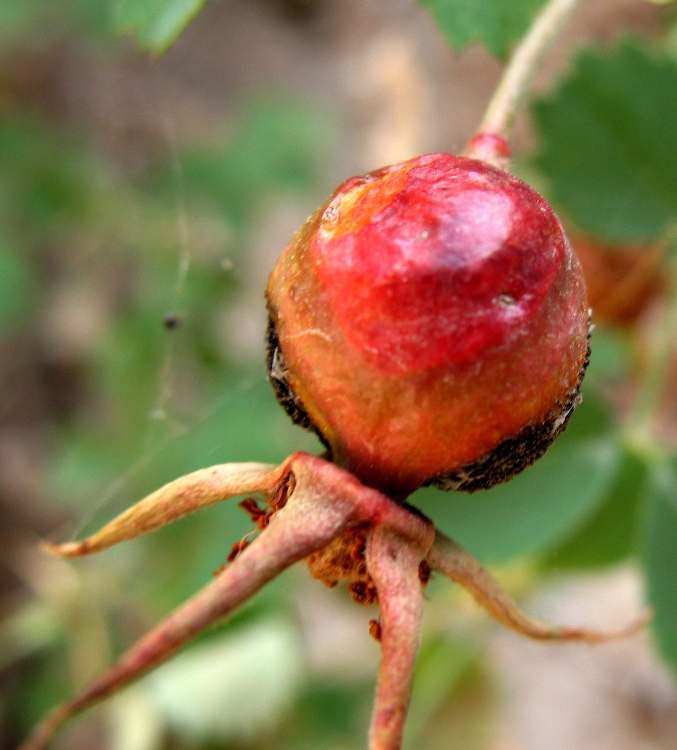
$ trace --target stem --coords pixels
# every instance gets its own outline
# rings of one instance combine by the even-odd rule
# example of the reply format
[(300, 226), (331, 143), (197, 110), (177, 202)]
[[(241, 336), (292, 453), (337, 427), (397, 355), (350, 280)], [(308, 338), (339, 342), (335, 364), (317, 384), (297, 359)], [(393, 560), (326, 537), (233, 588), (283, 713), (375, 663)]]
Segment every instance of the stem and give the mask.
[(675, 343), (675, 331), (677, 331), (677, 286), (673, 284), (673, 288), (664, 310), (649, 353), (646, 375), (642, 381), (624, 432), (628, 443), (641, 453), (655, 453), (655, 441), (652, 435), (652, 426), (670, 369), (670, 365)]
[(377, 589), (381, 616), (381, 635), (382, 655), (369, 739), (369, 750), (400, 750), (410, 696), (416, 656), (419, 647), (423, 598), (419, 569), (429, 550), (432, 539), (432, 528), (426, 525), (422, 539), (407, 539), (387, 526), (377, 526), (372, 533), (367, 552), (367, 565)]
[[(502, 78), (491, 99), (478, 130), (478, 135), (492, 134), (508, 141), (516, 114), (526, 93), (530, 87), (534, 76), (554, 40), (574, 10), (579, 0), (549, 0), (536, 18), (526, 35), (516, 48), (510, 61), (504, 71)], [(473, 151), (471, 140), (469, 151)], [(466, 153), (471, 157), (475, 153)]]

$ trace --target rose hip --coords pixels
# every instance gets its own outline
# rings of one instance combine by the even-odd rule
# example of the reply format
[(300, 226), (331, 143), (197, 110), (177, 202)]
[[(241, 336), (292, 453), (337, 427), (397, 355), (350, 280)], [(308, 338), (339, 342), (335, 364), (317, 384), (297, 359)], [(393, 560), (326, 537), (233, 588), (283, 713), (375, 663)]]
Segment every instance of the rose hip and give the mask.
[(540, 195), (513, 175), (478, 159), (433, 153), (346, 181), (297, 233), (278, 263), (269, 281), (269, 366), (275, 392), (294, 420), (316, 431), (331, 451), (331, 459), (365, 483), (399, 499), (423, 484), (473, 491), (505, 480), (537, 459), (565, 426), (577, 400), (588, 352), (588, 310), (583, 275), (556, 215)]

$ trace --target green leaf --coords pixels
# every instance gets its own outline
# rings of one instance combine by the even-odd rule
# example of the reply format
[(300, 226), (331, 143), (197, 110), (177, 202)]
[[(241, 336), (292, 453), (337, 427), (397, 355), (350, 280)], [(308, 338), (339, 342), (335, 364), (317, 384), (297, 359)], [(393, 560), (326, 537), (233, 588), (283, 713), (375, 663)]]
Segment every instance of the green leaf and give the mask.
[(302, 656), (300, 640), (296, 629), (281, 619), (257, 623), (241, 631), (199, 643), (173, 659), (147, 678), (147, 683), (153, 692), (159, 708), (181, 735), (198, 739), (239, 739), (249, 742), (274, 728), (289, 711), (299, 690), (302, 671)]
[(649, 604), (654, 610), (652, 626), (660, 652), (673, 669), (677, 672), (677, 506), (674, 501), (677, 494), (677, 472), (674, 465), (664, 462), (653, 467), (649, 492), (649, 503), (644, 541), (644, 550), (643, 555), (646, 578), (646, 591)]
[(584, 522), (603, 500), (617, 469), (620, 450), (611, 433), (595, 434), (591, 431), (596, 420), (588, 418), (585, 400), (572, 419), (571, 427), (538, 462), (508, 482), (472, 495), (461, 493), (443, 493), (429, 489), (423, 490), (415, 495), (411, 502), (432, 518), (442, 531), (456, 540), (482, 561), (488, 563), (504, 563), (519, 555), (541, 553), (559, 543)]
[(331, 141), (330, 128), (324, 116), (316, 109), (278, 97), (267, 97), (252, 101), (242, 114), (232, 137), (228, 139), (220, 150), (195, 149), (182, 154), (181, 161), (187, 191), (192, 197), (211, 203), (218, 212), (227, 217), (236, 228), (247, 227), (258, 210), (274, 194), (285, 192), (304, 192), (318, 182)]
[(456, 689), (472, 667), (476, 664), (480, 655), (480, 645), (467, 639), (447, 635), (424, 639), (417, 658), (412, 697), (405, 733), (404, 748), (420, 748), (427, 728), (432, 723), (450, 694)]
[(656, 239), (677, 214), (677, 63), (658, 51), (648, 49), (636, 41), (626, 39), (608, 51), (588, 50), (579, 54), (574, 70), (550, 97), (535, 103), (534, 112), (541, 139), (541, 148), (535, 162), (549, 183), (548, 194), (581, 228), (613, 241), (650, 241)]
[(31, 270), (27, 261), (19, 252), (0, 241), (0, 331), (13, 324), (24, 310), (28, 308), (32, 300), (34, 290), (32, 280)]
[(500, 58), (505, 58), (511, 47), (527, 30), (536, 11), (544, 4), (543, 0), (421, 0), (421, 4), (429, 8), (438, 26), (455, 48), (461, 50), (473, 42), (482, 42), (492, 54)]
[(158, 54), (165, 52), (178, 38), (192, 19), (198, 14), (205, 4), (207, 0), (119, 0), (116, 10), (115, 29), (122, 32), (130, 31), (134, 34), (140, 46)]
[(550, 553), (545, 561), (546, 565), (555, 568), (586, 568), (615, 564), (634, 553), (639, 522), (639, 502), (644, 491), (647, 477), (647, 468), (645, 463), (635, 456), (623, 452), (620, 457), (618, 471), (608, 492), (598, 510), (561, 545)]

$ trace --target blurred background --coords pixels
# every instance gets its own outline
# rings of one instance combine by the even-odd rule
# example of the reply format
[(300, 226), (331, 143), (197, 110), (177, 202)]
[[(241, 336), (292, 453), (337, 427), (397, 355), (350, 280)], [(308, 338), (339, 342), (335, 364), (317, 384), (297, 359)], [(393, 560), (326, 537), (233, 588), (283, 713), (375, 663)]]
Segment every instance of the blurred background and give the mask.
[[(265, 284), (276, 258), (306, 216), (345, 178), (428, 151), (460, 151), (477, 124), (503, 66), (479, 44), (454, 53), (426, 9), (410, 0), (212, 0), (163, 57), (141, 51), (131, 36), (111, 33), (111, 4), (106, 0), (0, 0), (0, 749), (13, 748), (43, 713), (95, 677), (122, 649), (208, 581), (251, 524), (234, 503), (215, 507), (94, 558), (69, 563), (41, 553), (40, 539), (61, 541), (85, 534), (166, 481), (203, 466), (233, 461), (279, 462), (295, 449), (318, 451), (316, 439), (290, 424), (272, 396), (264, 368)], [(561, 446), (514, 484), (472, 497), (423, 491), (419, 503), (442, 527), (483, 559), (531, 612), (563, 621), (612, 627), (628, 621), (643, 605), (641, 578), (631, 561), (630, 531), (643, 474), (632, 455), (619, 458), (606, 441), (629, 403), (642, 346), (665, 294), (661, 243), (622, 243), (585, 233), (574, 219), (569, 225), (589, 277), (598, 331), (585, 403)], [(299, 565), (276, 581), (231, 620), (131, 689), (68, 725), (53, 746), (75, 750), (349, 750), (364, 747), (379, 649), (367, 634), (373, 608), (357, 608), (344, 590), (326, 590)], [(600, 648), (538, 646), (499, 631), (450, 582), (432, 581), (407, 740), (409, 749), (520, 750), (677, 748), (677, 689), (646, 636)], [(567, 71), (573, 51), (587, 45), (608, 45), (627, 33), (651, 42), (670, 38), (674, 12), (639, 0), (588, 0), (537, 77), (537, 89), (546, 90)], [(536, 121), (521, 117), (515, 136), (516, 170), (538, 187), (548, 187), (547, 155), (531, 159), (549, 111), (544, 104)], [(677, 400), (667, 393), (657, 429), (669, 445), (677, 433)]]

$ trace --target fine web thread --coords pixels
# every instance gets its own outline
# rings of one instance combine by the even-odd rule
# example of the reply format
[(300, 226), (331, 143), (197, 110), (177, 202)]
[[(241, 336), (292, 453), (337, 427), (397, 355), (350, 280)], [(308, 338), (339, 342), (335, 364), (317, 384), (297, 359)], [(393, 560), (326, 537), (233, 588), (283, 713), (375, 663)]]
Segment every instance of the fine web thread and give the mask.
[[(197, 429), (229, 404), (251, 392), (257, 383), (255, 378), (245, 378), (221, 397), (214, 400), (199, 414), (191, 417), (190, 423), (172, 413), (171, 407), (174, 394), (174, 382), (177, 342), (174, 332), (162, 329), (162, 320), (157, 320), (158, 337), (164, 335), (164, 350), (157, 376), (157, 397), (151, 408), (147, 410), (147, 426), (142, 448), (138, 457), (118, 476), (87, 502), (88, 511), (82, 515), (75, 529), (69, 528), (68, 533), (73, 537), (80, 537), (83, 532), (106, 507), (124, 494), (126, 490), (153, 461), (163, 451), (192, 430)], [(187, 313), (182, 308), (184, 293), (192, 264), (190, 228), (188, 215), (184, 174), (173, 122), (169, 117), (165, 122), (164, 127), (170, 153), (170, 164), (175, 200), (175, 215), (177, 239), (176, 273), (168, 313), (182, 317)], [(216, 441), (205, 457), (205, 465), (210, 463), (209, 454), (218, 454), (220, 446)], [(129, 497), (129, 505), (141, 498)]]

